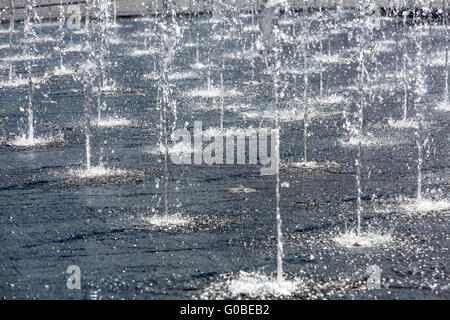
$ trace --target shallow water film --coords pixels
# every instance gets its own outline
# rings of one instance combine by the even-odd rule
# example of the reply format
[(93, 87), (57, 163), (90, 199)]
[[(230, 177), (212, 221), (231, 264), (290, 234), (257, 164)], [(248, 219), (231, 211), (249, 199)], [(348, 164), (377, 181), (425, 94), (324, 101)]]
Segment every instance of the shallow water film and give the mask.
[(380, 8), (374, 0), (359, 1), (347, 8), (332, 0), (333, 6), (292, 6), (286, 1), (250, 1), (246, 8), (220, 1), (204, 1), (207, 9), (180, 14), (171, 0), (155, 14), (150, 7), (138, 17), (118, 17), (114, 0), (90, 0), (81, 8), (79, 21), (55, 0), (54, 19), (42, 18), (38, 0), (26, 0), (23, 9), (9, 8), (9, 1), (0, 1), (9, 15), (0, 26), (0, 298), (7, 299), (450, 299), (450, 223), (450, 105), (448, 91), (448, 7), (445, 0), (437, 7), (429, 7), (429, 1), (416, 1), (416, 9), (405, 6), (402, 1), (393, 1), (391, 8)]

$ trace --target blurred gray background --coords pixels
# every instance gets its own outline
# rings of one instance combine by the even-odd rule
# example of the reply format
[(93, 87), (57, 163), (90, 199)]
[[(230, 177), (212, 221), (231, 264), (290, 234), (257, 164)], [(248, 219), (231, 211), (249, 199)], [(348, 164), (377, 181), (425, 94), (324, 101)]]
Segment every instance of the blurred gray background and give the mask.
[[(160, 9), (164, 0), (111, 0), (116, 6), (117, 16), (121, 17), (144, 16), (144, 15), (157, 13)], [(0, 0), (0, 21), (4, 23), (8, 22), (10, 18), (10, 12), (11, 2), (14, 9), (14, 16), (16, 20), (22, 20), (24, 11), (23, 9), (25, 0)], [(208, 11), (209, 0), (175, 0), (177, 12), (181, 13), (198, 12), (203, 12)], [(39, 16), (45, 19), (55, 19), (59, 14), (59, 8), (60, 0), (37, 0), (39, 6), (38, 10)], [(307, 2), (309, 7), (329, 6), (334, 8), (336, 5), (341, 3), (344, 7), (352, 7), (358, 0), (309, 0)], [(239, 8), (244, 11), (251, 9), (252, 0), (220, 0), (220, 2), (224, 2)], [(83, 11), (86, 0), (62, 0), (67, 14), (69, 5), (79, 5)], [(288, 0), (292, 7), (303, 8), (305, 0)], [(381, 0), (376, 0), (380, 7), (388, 7), (395, 1)], [(434, 8), (442, 8), (443, 0), (431, 1)], [(413, 0), (408, 2), (412, 4)]]

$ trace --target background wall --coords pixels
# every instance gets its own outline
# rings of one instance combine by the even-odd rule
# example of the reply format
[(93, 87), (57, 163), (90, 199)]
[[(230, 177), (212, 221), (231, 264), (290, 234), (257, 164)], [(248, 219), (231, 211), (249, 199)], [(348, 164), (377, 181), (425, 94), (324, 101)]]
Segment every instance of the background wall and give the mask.
[[(142, 16), (148, 14), (154, 13), (159, 11), (164, 0), (116, 0), (117, 11), (117, 15), (121, 17), (130, 16)], [(17, 20), (23, 20), (23, 9), (25, 0), (0, 0), (0, 21), (4, 23), (9, 21), (9, 9), (11, 1), (16, 9), (14, 14)], [(176, 4), (176, 10), (180, 13), (198, 12), (207, 11), (209, 0), (174, 0)], [(40, 16), (46, 19), (48, 18), (53, 19), (57, 17), (59, 13), (58, 6), (61, 0), (38, 0), (39, 6), (38, 11)], [(333, 7), (341, 1), (337, 0), (307, 0), (308, 6), (317, 8), (320, 5)], [(250, 10), (252, 0), (220, 0), (231, 5), (241, 8), (241, 10)], [(79, 5), (83, 9), (85, 5), (85, 0), (62, 0), (66, 8), (71, 4)], [(304, 0), (287, 0), (291, 5), (298, 8), (302, 8), (304, 4)], [(358, 1), (356, 0), (342, 0), (344, 7), (351, 7)], [(377, 0), (378, 5), (385, 7), (394, 1), (384, 0)], [(443, 0), (432, 1), (433, 7), (438, 8), (442, 8)], [(412, 5), (413, 0), (410, 1)]]

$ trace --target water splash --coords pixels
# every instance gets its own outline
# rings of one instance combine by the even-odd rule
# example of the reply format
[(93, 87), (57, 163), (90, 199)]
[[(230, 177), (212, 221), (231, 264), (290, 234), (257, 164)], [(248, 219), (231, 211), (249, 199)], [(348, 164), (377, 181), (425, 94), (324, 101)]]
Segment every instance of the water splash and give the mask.
[(248, 132), (252, 131), (256, 134), (261, 130), (269, 130), (266, 128), (261, 128), (263, 127), (257, 128), (258, 129), (252, 127), (244, 128), (232, 127), (226, 128), (222, 128), (218, 127), (218, 128), (211, 127), (201, 132), (193, 132), (196, 134), (201, 134), (205, 137), (214, 137), (218, 136), (231, 137), (244, 137), (248, 135)]
[[(331, 55), (325, 54), (321, 53), (323, 54), (317, 54), (313, 57), (314, 61), (324, 64), (351, 64), (355, 62), (350, 58), (347, 58), (342, 56), (338, 54)], [(324, 68), (316, 67), (316, 71), (317, 70), (320, 72)]]
[(189, 225), (192, 221), (192, 219), (187, 216), (176, 213), (174, 214), (154, 215), (150, 217), (147, 217), (143, 218), (144, 222), (157, 227), (164, 229), (170, 229)]
[(340, 105), (348, 103), (348, 101), (346, 97), (340, 95), (332, 94), (333, 95), (318, 97), (312, 101), (314, 104), (325, 105)]
[(445, 100), (444, 100), (440, 102), (439, 102), (436, 107), (436, 110), (440, 111), (449, 112), (450, 112), (450, 102)]
[(450, 211), (450, 201), (446, 199), (434, 199), (421, 197), (420, 199), (415, 198), (413, 199), (409, 198), (405, 198), (401, 200), (399, 205), (400, 209), (404, 210), (408, 215), (424, 215), (428, 213), (446, 211)]
[[(189, 97), (206, 98), (216, 98), (221, 97), (222, 93), (222, 92), (221, 88), (213, 87), (209, 88), (201, 89), (194, 89), (186, 93)], [(241, 96), (243, 94), (242, 93), (234, 89), (230, 89), (228, 90), (224, 90), (223, 93), (224, 96), (233, 97)]]
[(314, 161), (301, 161), (299, 162), (289, 162), (286, 164), (285, 164), (286, 166), (298, 168), (303, 169), (314, 169), (321, 168), (328, 165)]
[(153, 55), (157, 54), (159, 52), (154, 48), (146, 48), (144, 49), (133, 49), (130, 53), (129, 51), (128, 55), (134, 57), (139, 57)]
[[(181, 142), (179, 142), (172, 145), (173, 146), (168, 146), (168, 154), (175, 156), (180, 155), (196, 153), (202, 153), (202, 148), (200, 147), (192, 147), (191, 145)], [(165, 148), (164, 144), (160, 143), (156, 147), (150, 148), (145, 148), (145, 152), (149, 154), (158, 155), (164, 155), (166, 151), (166, 146)]]
[(256, 189), (245, 187), (242, 185), (238, 186), (240, 187), (230, 188), (228, 189), (230, 193), (235, 193), (240, 194), (244, 193), (242, 194), (252, 193), (256, 192)]
[(24, 148), (43, 147), (52, 145), (56, 145), (64, 143), (64, 135), (36, 137), (34, 136), (30, 137), (27, 133), (22, 135), (17, 137), (9, 141), (4, 142), (8, 145), (15, 147)]
[(350, 232), (343, 233), (336, 236), (333, 240), (340, 246), (348, 248), (364, 248), (378, 246), (386, 245), (393, 240), (392, 234), (388, 233), (382, 233), (370, 231), (365, 232), (349, 231)]
[(87, 168), (83, 168), (73, 169), (69, 170), (69, 174), (74, 177), (81, 179), (92, 179), (106, 177), (126, 176), (128, 173), (126, 170), (114, 168), (108, 168), (101, 164), (97, 166), (90, 166)]
[(56, 67), (54, 70), (53, 74), (56, 76), (64, 76), (71, 75), (76, 71), (70, 68), (63, 65), (62, 66)]
[[(15, 88), (29, 85), (29, 83), (30, 79), (28, 78), (17, 76), (19, 77), (14, 77), (10, 80), (8, 80), (0, 81), (0, 87), (7, 88)], [(46, 83), (49, 79), (51, 77), (47, 74), (43, 75), (45, 76), (40, 77), (36, 77), (32, 76), (31, 80), (35, 87), (39, 87), (40, 85)]]
[(133, 125), (133, 121), (117, 116), (111, 116), (113, 117), (109, 117), (98, 119), (98, 118), (93, 121), (92, 122), (92, 126), (93, 125), (100, 128), (105, 128), (124, 127), (128, 127)]
[(204, 299), (210, 299), (210, 296), (217, 296), (221, 299), (228, 298), (243, 298), (256, 299), (273, 298), (277, 299), (290, 297), (298, 291), (302, 285), (302, 281), (299, 279), (279, 279), (275, 276), (270, 276), (257, 272), (249, 272), (241, 271), (236, 275), (227, 275), (221, 276), (225, 279), (209, 286), (201, 296)]
[[(8, 56), (0, 58), (1, 61), (22, 62), (25, 61), (31, 61), (42, 60), (46, 58), (44, 55), (41, 55), (24, 53), (22, 54), (20, 54), (12, 56)], [(32, 42), (28, 42), (26, 43), (30, 43)]]
[[(279, 113), (279, 121), (282, 122), (303, 121), (304, 117), (304, 113), (296, 109), (286, 109)], [(252, 119), (256, 119), (273, 120), (275, 116), (273, 112), (268, 110), (263, 111), (245, 111), (240, 114), (245, 118)], [(308, 118), (309, 120), (326, 118), (333, 117), (337, 116), (342, 114), (342, 111), (337, 111), (323, 112), (315, 110), (310, 110), (308, 113)]]
[(190, 66), (194, 69), (200, 70), (203, 70), (208, 68), (207, 64), (205, 64), (201, 62), (196, 62)]
[(339, 141), (343, 146), (352, 147), (357, 147), (360, 145), (366, 147), (375, 147), (392, 146), (404, 144), (406, 142), (400, 137), (391, 137), (387, 136), (379, 137), (374, 136), (373, 134), (368, 133), (360, 137), (356, 136), (351, 136), (347, 138), (341, 139)]
[(199, 77), (200, 76), (196, 73), (192, 71), (185, 71), (183, 72), (174, 72), (169, 75), (169, 80), (174, 81), (183, 80), (198, 79)]
[(418, 122), (412, 119), (407, 119), (395, 120), (391, 118), (388, 121), (388, 125), (394, 128), (399, 129), (416, 129), (418, 126)]
[(88, 52), (91, 50), (89, 46), (83, 43), (81, 44), (79, 44), (72, 43), (63, 48), (63, 52), (65, 53), (80, 52)]

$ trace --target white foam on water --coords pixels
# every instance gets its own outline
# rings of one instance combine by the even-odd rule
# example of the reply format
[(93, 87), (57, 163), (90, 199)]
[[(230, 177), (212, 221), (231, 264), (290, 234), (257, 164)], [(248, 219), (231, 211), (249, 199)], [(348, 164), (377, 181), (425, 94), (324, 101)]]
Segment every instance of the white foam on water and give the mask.
[(75, 71), (63, 65), (62, 67), (56, 67), (54, 70), (53, 74), (56, 76), (61, 76), (70, 75), (74, 73)]
[(329, 96), (325, 96), (321, 98), (319, 97), (313, 100), (314, 103), (321, 105), (329, 105), (342, 104), (347, 102), (347, 100), (345, 97), (336, 95), (331, 95)]
[(124, 25), (120, 23), (119, 24), (116, 20), (116, 22), (110, 22), (108, 25), (109, 27), (114, 28), (122, 28), (129, 27), (128, 25)]
[(150, 74), (145, 74), (143, 75), (143, 79), (148, 80), (155, 80), (155, 81), (159, 79), (160, 75), (157, 73), (148, 73)]
[(215, 17), (211, 18), (207, 21), (208, 23), (216, 25), (217, 24), (222, 23), (223, 19), (222, 19), (219, 17)]
[(402, 120), (404, 119), (399, 120), (389, 119), (388, 121), (388, 125), (394, 128), (400, 129), (417, 128), (418, 126), (418, 122), (410, 119)]
[(147, 29), (144, 31), (134, 32), (131, 36), (134, 38), (145, 38), (149, 36), (149, 30)]
[(185, 226), (191, 223), (192, 219), (189, 217), (182, 216), (181, 214), (175, 213), (177, 214), (173, 214), (163, 215), (165, 214), (157, 215), (152, 215), (154, 216), (144, 218), (144, 221), (152, 225), (162, 228), (167, 228)]
[(286, 279), (278, 280), (275, 276), (270, 276), (257, 272), (250, 272), (240, 271), (237, 276), (228, 276), (228, 278), (221, 282), (212, 285), (210, 290), (214, 290), (216, 288), (224, 291), (221, 293), (224, 297), (235, 298), (242, 296), (253, 298), (277, 298), (288, 297), (300, 290), (301, 282), (297, 279), (290, 280)]
[(246, 25), (245, 27), (244, 25), (243, 32), (259, 32), (259, 26), (255, 25)]
[(70, 45), (63, 49), (64, 54), (65, 53), (76, 52), (87, 52), (89, 51), (89, 47), (82, 44), (70, 44)]
[(238, 18), (242, 19), (251, 18), (252, 16), (252, 14), (250, 13), (242, 13), (238, 15)]
[[(196, 149), (190, 145), (182, 142), (178, 142), (168, 147), (168, 152), (171, 156), (172, 155), (191, 154), (196, 152), (202, 153), (202, 149)], [(165, 148), (163, 144), (159, 144), (158, 146), (151, 148), (146, 148), (145, 152), (150, 154), (157, 155), (161, 155), (165, 154)]]
[(65, 141), (63, 135), (54, 136), (50, 136), (36, 137), (30, 138), (25, 134), (21, 135), (23, 136), (18, 136), (13, 139), (14, 140), (6, 141), (6, 144), (11, 146), (27, 148), (36, 147), (41, 147), (57, 143), (61, 143)]
[(375, 48), (374, 48), (376, 52), (382, 53), (387, 52), (391, 52), (394, 48), (394, 44), (395, 46), (396, 42), (392, 40), (382, 40), (384, 41), (379, 41), (375, 43)]
[[(219, 110), (220, 108), (220, 104), (218, 103), (209, 103), (203, 102), (205, 103), (197, 103), (192, 106), (195, 110)], [(250, 105), (245, 104), (241, 104), (237, 103), (239, 104), (225, 105), (224, 106), (224, 110), (235, 112), (254, 108)]]
[(240, 187), (231, 188), (227, 189), (230, 191), (228, 192), (240, 194), (243, 193), (252, 193), (256, 192), (256, 189), (244, 187), (243, 185), (238, 186)]
[(207, 65), (200, 62), (197, 62), (191, 65), (191, 67), (195, 69), (202, 70), (207, 68), (208, 67)]
[(105, 165), (101, 164), (100, 165), (89, 168), (90, 169), (82, 168), (69, 170), (69, 174), (74, 177), (84, 179), (88, 179), (104, 177), (124, 176), (128, 173), (127, 171), (122, 169), (110, 168), (105, 167), (103, 166)]
[(85, 29), (87, 28), (81, 28), (77, 30), (74, 30), (73, 32), (74, 34), (81, 35), (87, 34), (89, 32)]
[(147, 22), (154, 23), (158, 22), (158, 19), (154, 17), (149, 17), (142, 16), (135, 18), (131, 21), (138, 22)]
[(28, 79), (19, 77), (17, 77), (11, 80), (12, 81), (6, 80), (0, 81), (0, 87), (7, 88), (13, 88), (17, 87), (24, 86), (28, 85)]
[(110, 44), (114, 45), (118, 45), (122, 44), (127, 43), (127, 41), (118, 36), (114, 36), (109, 39)]
[(186, 71), (182, 72), (176, 72), (172, 73), (168, 76), (169, 80), (180, 80), (193, 79), (198, 78), (198, 74), (192, 71)]
[[(188, 92), (187, 95), (191, 97), (208, 98), (216, 98), (221, 96), (221, 89), (216, 87), (211, 87), (210, 89), (204, 88), (206, 89), (195, 89)], [(224, 96), (229, 97), (233, 97), (240, 96), (243, 94), (238, 91), (234, 89), (227, 89), (229, 90), (224, 90), (223, 95)]]
[[(10, 32), (9, 28), (3, 29), (4, 28), (0, 29), (0, 34), (9, 34)], [(13, 33), (17, 33), (18, 31), (19, 30), (14, 30)]]
[(201, 134), (205, 137), (225, 136), (225, 137), (229, 136), (233, 136), (244, 137), (251, 131), (252, 131), (256, 134), (257, 133), (262, 129), (260, 128), (256, 129), (252, 127), (246, 128), (239, 128), (235, 127), (225, 128), (221, 129), (220, 127), (211, 127), (201, 132)]
[[(263, 111), (253, 111), (243, 112), (241, 113), (244, 118), (253, 119), (257, 119), (274, 120), (275, 118), (275, 112), (274, 112), (270, 110), (267, 110)], [(290, 109), (292, 110), (284, 110), (279, 113), (279, 120), (283, 122), (295, 121), (299, 121), (303, 120), (303, 112), (295, 109)]]
[(194, 42), (187, 42), (183, 44), (185, 46), (183, 47), (190, 48), (194, 48), (200, 45)]
[(314, 161), (303, 161), (299, 162), (289, 162), (288, 165), (297, 168), (308, 168), (306, 169), (318, 168), (323, 167), (323, 164), (319, 164), (318, 162)]
[(137, 57), (149, 55), (153, 55), (154, 54), (158, 51), (152, 48), (147, 48), (145, 49), (135, 49), (128, 53), (129, 56)]
[(359, 22), (351, 20), (346, 22), (345, 22), (341, 24), (341, 26), (344, 30), (345, 28), (348, 29), (354, 29), (358, 27), (359, 27)]
[[(215, 33), (212, 37), (213, 40), (217, 41), (221, 41), (222, 40), (222, 36), (219, 32), (219, 34)], [(232, 40), (233, 38), (231, 31), (230, 33), (227, 33), (223, 35), (223, 40)]]
[(225, 108), (223, 109), (231, 111), (236, 112), (240, 110), (243, 110), (248, 109), (252, 106), (245, 104), (235, 104), (231, 105), (227, 105), (223, 107)]
[(59, 22), (45, 21), (47, 22), (41, 22), (39, 25), (39, 27), (45, 27), (43, 28), (48, 27), (46, 28), (51, 27), (55, 27), (59, 26)]
[(333, 35), (337, 35), (346, 33), (347, 32), (343, 29), (337, 28), (339, 29), (333, 29), (329, 30), (329, 34)]
[[(373, 135), (364, 135), (361, 139), (361, 144), (362, 146), (373, 147), (387, 145), (397, 145), (403, 143), (403, 141), (399, 139), (397, 139), (386, 137), (380, 137), (382, 138), (371, 136)], [(358, 146), (359, 142), (359, 140), (357, 136), (351, 136), (350, 138), (344, 139), (340, 139), (340, 143), (345, 146), (348, 146), (353, 147)]]
[(278, 21), (279, 26), (280, 25), (287, 26), (291, 26), (291, 25), (296, 23), (297, 21), (295, 19), (289, 18), (285, 18)]
[(358, 53), (360, 49), (358, 48), (360, 47), (353, 47), (343, 50), (343, 54), (347, 55), (348, 56), (352, 56), (357, 53)]
[(348, 248), (352, 248), (371, 247), (383, 245), (387, 244), (393, 240), (392, 234), (388, 233), (375, 232), (371, 231), (366, 232), (362, 232), (358, 235), (355, 231), (351, 231), (344, 233), (340, 234), (333, 238), (333, 241), (337, 243), (340, 246)]
[[(389, 79), (384, 79), (384, 80), (373, 83), (370, 87), (372, 90), (376, 90), (392, 92), (398, 91), (402, 89), (401, 86), (402, 85), (401, 82), (397, 82), (389, 81)], [(358, 89), (355, 90), (359, 90), (359, 87)]]
[(436, 29), (438, 31), (445, 31), (447, 30), (447, 26), (445, 24), (443, 25), (432, 25), (431, 27), (432, 29)]
[(421, 27), (423, 26), (419, 26), (415, 28), (413, 28), (413, 34), (424, 38), (429, 37), (430, 35), (428, 27), (427, 28)]
[(427, 60), (428, 60), (428, 65), (433, 67), (444, 66), (445, 66), (445, 51), (437, 51), (439, 52), (435, 52), (430, 55)]
[(0, 44), (0, 50), (9, 48), (10, 47), (9, 44)]
[(10, 56), (8, 57), (4, 57), (0, 58), (0, 60), (5, 61), (18, 62), (22, 61), (35, 60), (40, 60), (45, 59), (45, 56), (41, 55), (36, 55), (32, 56), (23, 54), (19, 54), (19, 55)]
[(325, 33), (324, 33), (321, 38), (319, 35), (315, 34), (303, 35), (303, 39), (302, 40), (307, 42), (310, 43), (319, 42), (320, 40), (324, 41), (328, 39)]
[(353, 60), (348, 58), (345, 58), (337, 54), (333, 55), (323, 54), (318, 53), (320, 54), (316, 54), (313, 59), (317, 62), (320, 62), (326, 64), (340, 64), (338, 63), (345, 64), (349, 64), (353, 62)]
[[(23, 78), (19, 76), (18, 77), (14, 77), (11, 81), (7, 80), (0, 81), (0, 87), (9, 88), (13, 88), (23, 86), (27, 86), (29, 83), (28, 78)], [(50, 78), (50, 74), (44, 74), (43, 77), (32, 77), (32, 82), (38, 89), (40, 85), (44, 83)]]
[(100, 298), (100, 294), (101, 290), (90, 290), (89, 293), (89, 299), (92, 300), (99, 300)]
[[(396, 83), (400, 81), (403, 81), (403, 75), (399, 72), (385, 73), (385, 72), (383, 73), (376, 73), (374, 76), (375, 80), (377, 78), (383, 78), (387, 81), (389, 81), (392, 83)], [(403, 83), (402, 84), (403, 86)]]
[[(279, 121), (284, 122), (299, 121), (303, 121), (304, 115), (301, 110), (293, 109), (286, 110), (280, 110), (279, 117)], [(275, 112), (268, 110), (263, 111), (250, 111), (241, 113), (244, 118), (253, 119), (275, 120)], [(332, 117), (342, 113), (337, 111), (335, 112), (320, 112), (311, 110), (308, 115), (308, 119), (316, 119)]]
[(431, 212), (436, 212), (450, 210), (450, 201), (446, 199), (441, 199), (439, 200), (423, 198), (419, 200), (417, 199), (406, 198), (401, 201), (399, 207), (405, 211), (410, 214), (425, 214)]
[(93, 125), (100, 128), (104, 128), (123, 127), (130, 126), (134, 123), (132, 121), (127, 119), (118, 117), (119, 116), (116, 116), (112, 117), (108, 117), (100, 119), (100, 121), (97, 119), (92, 122)]
[(436, 107), (436, 110), (441, 111), (450, 112), (450, 102), (444, 100), (440, 102), (439, 102)]
[[(112, 81), (108, 82), (110, 83), (106, 83), (100, 88), (102, 93), (112, 93), (116, 92), (118, 88), (117, 88), (116, 84)], [(92, 90), (96, 93), (98, 90), (98, 88), (97, 87)]]
[(309, 74), (320, 73), (321, 71), (325, 71), (325, 68), (320, 69), (318, 66), (312, 66), (314, 67), (304, 68), (286, 68), (281, 71), (282, 73), (298, 75)]
[(235, 52), (230, 52), (224, 55), (225, 58), (229, 59), (248, 60), (250, 59), (259, 57), (259, 53), (256, 51), (239, 51)]
[[(176, 143), (170, 147), (169, 148), (169, 154), (175, 154), (173, 155), (180, 154), (191, 154), (195, 152), (196, 151), (200, 151), (199, 149), (195, 149), (195, 147), (193, 147), (187, 144), (181, 142), (177, 142), (179, 143)], [(165, 149), (163, 145), (162, 144), (159, 150), (162, 155), (165, 151)]]
[(36, 43), (55, 42), (57, 41), (54, 37), (48, 36), (40, 36), (38, 37), (34, 37), (36, 38), (29, 39), (23, 42)]
[(333, 161), (320, 162), (314, 161), (297, 161), (299, 162), (291, 161), (284, 161), (281, 163), (283, 167), (289, 167), (301, 169), (315, 169), (326, 168), (339, 167), (343, 165)]

